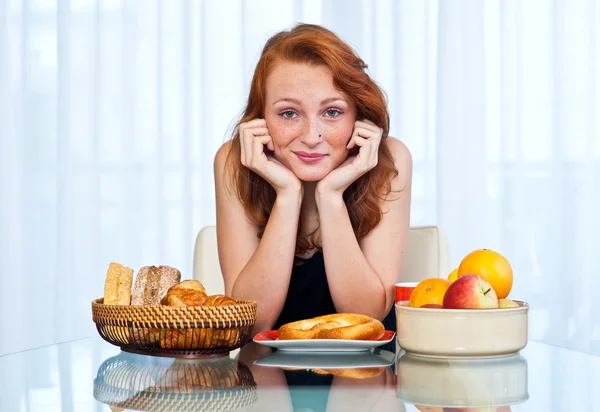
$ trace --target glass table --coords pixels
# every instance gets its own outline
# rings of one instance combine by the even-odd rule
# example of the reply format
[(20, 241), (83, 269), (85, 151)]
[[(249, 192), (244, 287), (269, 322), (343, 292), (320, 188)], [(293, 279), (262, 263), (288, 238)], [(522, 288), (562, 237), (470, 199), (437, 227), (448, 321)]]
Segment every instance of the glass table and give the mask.
[(437, 412), (464, 411), (600, 411), (600, 404), (596, 399), (600, 386), (600, 357), (531, 341), (518, 355), (505, 358), (467, 361), (430, 360), (414, 357), (397, 348), (396, 352), (379, 350), (359, 354), (321, 355), (287, 354), (253, 342), (223, 358), (204, 360), (192, 360), (154, 357), (127, 353), (97, 337), (85, 339), (29, 350), (0, 357), (0, 411), (122, 411), (126, 410), (195, 411), (425, 411)]

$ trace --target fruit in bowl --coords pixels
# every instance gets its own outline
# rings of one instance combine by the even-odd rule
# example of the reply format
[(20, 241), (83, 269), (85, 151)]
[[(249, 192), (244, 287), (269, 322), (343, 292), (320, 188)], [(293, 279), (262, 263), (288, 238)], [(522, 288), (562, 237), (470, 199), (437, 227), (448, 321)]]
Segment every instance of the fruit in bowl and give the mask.
[(458, 268), (456, 268), (448, 275), (447, 280), (451, 282), (452, 282), (456, 280), (458, 276)]
[(514, 301), (510, 299), (499, 299), (498, 302), (498, 307), (500, 308), (504, 308), (519, 307), (520, 305)]
[(443, 307), (450, 309), (477, 309), (498, 308), (498, 298), (496, 292), (488, 282), (479, 276), (474, 274), (468, 274), (460, 277), (451, 283), (444, 296), (443, 301)]
[(513, 285), (513, 271), (507, 259), (499, 253), (488, 249), (478, 249), (469, 253), (461, 260), (460, 265), (452, 270), (446, 278), (428, 278), (423, 280), (416, 285), (411, 293), (407, 306), (418, 308), (456, 309), (499, 309), (521, 307), (519, 303), (508, 297)]
[(501, 254), (495, 251), (487, 249), (478, 249), (469, 253), (462, 259), (457, 272), (457, 278), (467, 275), (474, 274), (479, 276), (488, 282), (494, 289), (498, 298), (503, 299), (507, 297), (512, 289), (513, 283), (513, 271), (511, 266), (507, 259)]
[(442, 305), (438, 304), (426, 304), (419, 307), (422, 308), (431, 308), (442, 309), (443, 307)]
[(447, 279), (437, 278), (429, 278), (419, 282), (411, 294), (409, 301), (409, 307), (422, 307), (425, 305), (431, 304), (442, 305), (445, 293), (451, 284)]

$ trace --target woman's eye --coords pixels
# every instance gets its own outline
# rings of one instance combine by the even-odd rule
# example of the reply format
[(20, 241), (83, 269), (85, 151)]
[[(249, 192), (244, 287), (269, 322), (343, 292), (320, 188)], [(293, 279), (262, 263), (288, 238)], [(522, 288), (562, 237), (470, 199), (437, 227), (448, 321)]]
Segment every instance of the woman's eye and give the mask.
[(341, 111), (337, 109), (328, 109), (325, 113), (327, 117), (336, 117), (340, 115), (341, 113)]
[(282, 116), (288, 119), (294, 118), (296, 115), (295, 111), (287, 110), (281, 113)]

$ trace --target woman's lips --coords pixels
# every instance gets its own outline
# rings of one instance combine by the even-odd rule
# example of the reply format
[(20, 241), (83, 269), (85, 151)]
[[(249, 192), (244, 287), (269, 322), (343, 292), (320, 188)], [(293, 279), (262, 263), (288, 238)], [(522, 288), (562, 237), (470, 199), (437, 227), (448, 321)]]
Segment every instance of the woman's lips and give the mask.
[(306, 163), (315, 163), (319, 161), (324, 158), (327, 154), (320, 153), (298, 152), (294, 152), (298, 158), (302, 161)]

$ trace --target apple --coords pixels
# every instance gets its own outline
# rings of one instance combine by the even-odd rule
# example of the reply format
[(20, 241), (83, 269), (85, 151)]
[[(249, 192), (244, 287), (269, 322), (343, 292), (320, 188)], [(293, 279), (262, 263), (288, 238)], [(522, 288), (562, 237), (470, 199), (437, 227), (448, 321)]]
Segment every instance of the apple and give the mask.
[(477, 309), (498, 308), (498, 298), (496, 293), (490, 284), (485, 280), (479, 276), (474, 274), (468, 274), (460, 277), (449, 286), (444, 296), (443, 303), (443, 308), (456, 309)]
[(512, 300), (504, 298), (505, 299), (499, 299), (498, 302), (498, 306), (499, 308), (503, 308), (520, 307), (520, 305)]
[(439, 304), (430, 303), (428, 304), (426, 304), (419, 307), (421, 308), (443, 308), (443, 306)]

